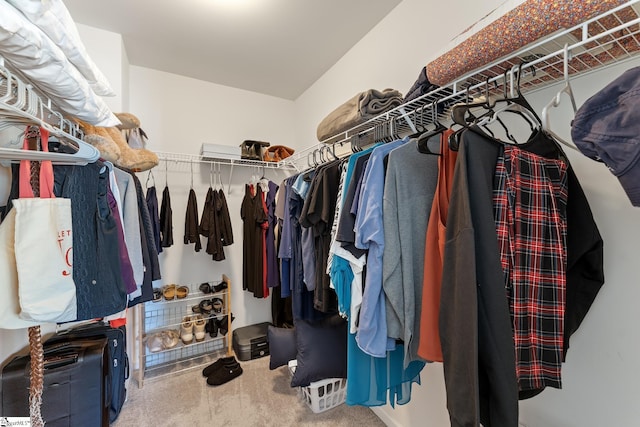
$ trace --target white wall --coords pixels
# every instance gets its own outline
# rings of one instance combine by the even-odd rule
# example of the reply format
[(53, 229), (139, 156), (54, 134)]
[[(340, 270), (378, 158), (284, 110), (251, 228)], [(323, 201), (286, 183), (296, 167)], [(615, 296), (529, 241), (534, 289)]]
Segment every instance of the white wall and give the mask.
[[(640, 352), (637, 327), (640, 322), (640, 311), (636, 308), (640, 295), (636, 265), (640, 255), (637, 243), (640, 239), (640, 209), (632, 207), (614, 176), (603, 166), (576, 152), (568, 152), (569, 157), (588, 198), (604, 241), (606, 282), (581, 327), (573, 337), (563, 372), (563, 390), (548, 389), (536, 398), (521, 402), (521, 423), (528, 427), (587, 427), (640, 425), (640, 392), (637, 387), (640, 374), (635, 362)], [(419, 0), (404, 0), (364, 38), (296, 101), (296, 139), (315, 144), (316, 126), (325, 115), (357, 92), (371, 88), (393, 87), (403, 92), (409, 88), (424, 65), (450, 47), (449, 40), (499, 5), (501, 1), (478, 2), (467, 0), (448, 1), (443, 8), (441, 2), (426, 2)], [(428, 426), (439, 427), (449, 425), (441, 363), (426, 365), (422, 375), (422, 386), (414, 386), (411, 402), (405, 406), (373, 408), (377, 415), (389, 426)], [(578, 105), (633, 63), (584, 77), (574, 83)], [(554, 112), (552, 123), (568, 138), (571, 113), (565, 98), (561, 107)], [(550, 99), (557, 88), (530, 95), (531, 103), (540, 110)], [(440, 11), (446, 8), (446, 15)]]
[(115, 112), (125, 111), (128, 100), (128, 69), (129, 65), (123, 43), (122, 36), (119, 34), (95, 28), (81, 24), (77, 24), (78, 29), (81, 38), (91, 58), (102, 72), (108, 80), (116, 95), (112, 97), (105, 97), (103, 98), (111, 110)]
[[(130, 69), (130, 110), (140, 118), (142, 127), (148, 135), (151, 149), (157, 151), (192, 154), (199, 154), (202, 142), (233, 146), (240, 152), (239, 144), (246, 139), (261, 140), (296, 147), (292, 123), (294, 102), (136, 66)], [(162, 162), (153, 172), (160, 198), (166, 179), (170, 190), (173, 213), (174, 246), (166, 249), (160, 256), (163, 283), (196, 283), (219, 280), (224, 272), (232, 281), (232, 312), (236, 317), (233, 327), (271, 320), (270, 299), (257, 299), (242, 290), (242, 221), (240, 217), (240, 207), (244, 193), (244, 186), (253, 172), (251, 168), (235, 167), (231, 179), (231, 192), (227, 196), (234, 235), (234, 244), (225, 248), (226, 261), (214, 262), (205, 252), (195, 253), (192, 245), (183, 245), (184, 218), (191, 181), (191, 167), (189, 163)], [(198, 206), (201, 211), (209, 184), (209, 165), (194, 164), (194, 188), (197, 194)], [(266, 177), (278, 183), (286, 176), (282, 171), (265, 170)], [(229, 185), (230, 166), (222, 166), (222, 176), (225, 187)], [(140, 177), (144, 184), (148, 174), (141, 172)], [(207, 240), (202, 239), (203, 247)]]

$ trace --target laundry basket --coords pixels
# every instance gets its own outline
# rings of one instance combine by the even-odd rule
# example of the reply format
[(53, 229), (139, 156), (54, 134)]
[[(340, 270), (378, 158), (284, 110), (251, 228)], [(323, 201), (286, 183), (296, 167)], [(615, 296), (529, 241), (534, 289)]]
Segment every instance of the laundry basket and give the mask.
[[(298, 394), (306, 403), (314, 413), (320, 413), (340, 405), (344, 403), (346, 398), (346, 379), (342, 378), (330, 378), (310, 383), (307, 387), (298, 387)], [(297, 360), (291, 360), (288, 364), (289, 371), (293, 375), (297, 366)]]

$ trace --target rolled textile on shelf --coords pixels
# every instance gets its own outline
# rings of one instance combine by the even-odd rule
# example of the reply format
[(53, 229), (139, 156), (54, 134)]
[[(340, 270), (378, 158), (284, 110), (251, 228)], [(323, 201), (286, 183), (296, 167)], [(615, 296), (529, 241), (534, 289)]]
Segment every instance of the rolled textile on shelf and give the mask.
[(586, 0), (582, 1), (564, 0), (527, 0), (459, 44), (427, 65), (428, 80), (433, 84), (443, 86), (471, 71), (497, 60), (533, 42), (558, 30), (569, 28), (625, 3), (627, 0)]
[(349, 129), (374, 117), (379, 114), (386, 112), (402, 104), (403, 100), (403, 96), (399, 91), (387, 88), (383, 90), (370, 89), (359, 93), (338, 107), (326, 116), (319, 124), (317, 130), (317, 137), (320, 142), (336, 134)]

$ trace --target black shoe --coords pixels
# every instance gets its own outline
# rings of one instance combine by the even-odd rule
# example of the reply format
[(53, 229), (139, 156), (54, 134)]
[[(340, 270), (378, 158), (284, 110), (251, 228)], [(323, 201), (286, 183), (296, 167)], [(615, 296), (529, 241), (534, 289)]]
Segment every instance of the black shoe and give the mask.
[[(227, 334), (228, 330), (228, 325), (229, 319), (228, 321), (229, 316), (224, 316), (221, 320), (216, 320), (220, 333), (224, 336)], [(230, 314), (231, 318), (231, 323), (235, 318), (235, 317), (232, 313)]]
[(227, 289), (228, 286), (226, 281), (221, 281), (218, 285), (214, 285), (213, 287), (213, 291), (217, 293), (225, 289)]
[(212, 338), (216, 337), (218, 334), (218, 322), (216, 318), (209, 318), (205, 326), (205, 332), (208, 332)]
[(216, 386), (224, 384), (229, 381), (241, 375), (243, 371), (240, 364), (236, 361), (229, 363), (224, 363), (219, 369), (215, 370), (212, 374), (208, 376), (207, 381), (208, 385)]
[(203, 369), (202, 373), (204, 377), (208, 377), (217, 370), (226, 364), (232, 364), (237, 362), (234, 356), (220, 358), (213, 363), (209, 365)]

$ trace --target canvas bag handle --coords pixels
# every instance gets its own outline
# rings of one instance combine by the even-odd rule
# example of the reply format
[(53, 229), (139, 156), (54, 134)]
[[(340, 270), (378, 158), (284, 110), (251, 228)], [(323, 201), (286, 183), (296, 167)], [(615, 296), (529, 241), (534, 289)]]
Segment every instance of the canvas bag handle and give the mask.
[[(54, 191), (54, 179), (52, 162), (49, 160), (40, 161), (40, 172), (39, 176), (40, 194), (40, 198), (55, 198)], [(21, 160), (19, 171), (19, 198), (34, 198), (34, 195), (30, 180), (31, 176), (31, 162), (28, 160)], [(41, 140), (41, 147), (43, 152), (49, 152), (48, 145), (49, 131), (41, 127), (39, 131)], [(23, 150), (29, 150), (28, 137), (28, 131), (29, 127), (26, 129), (23, 144)]]

